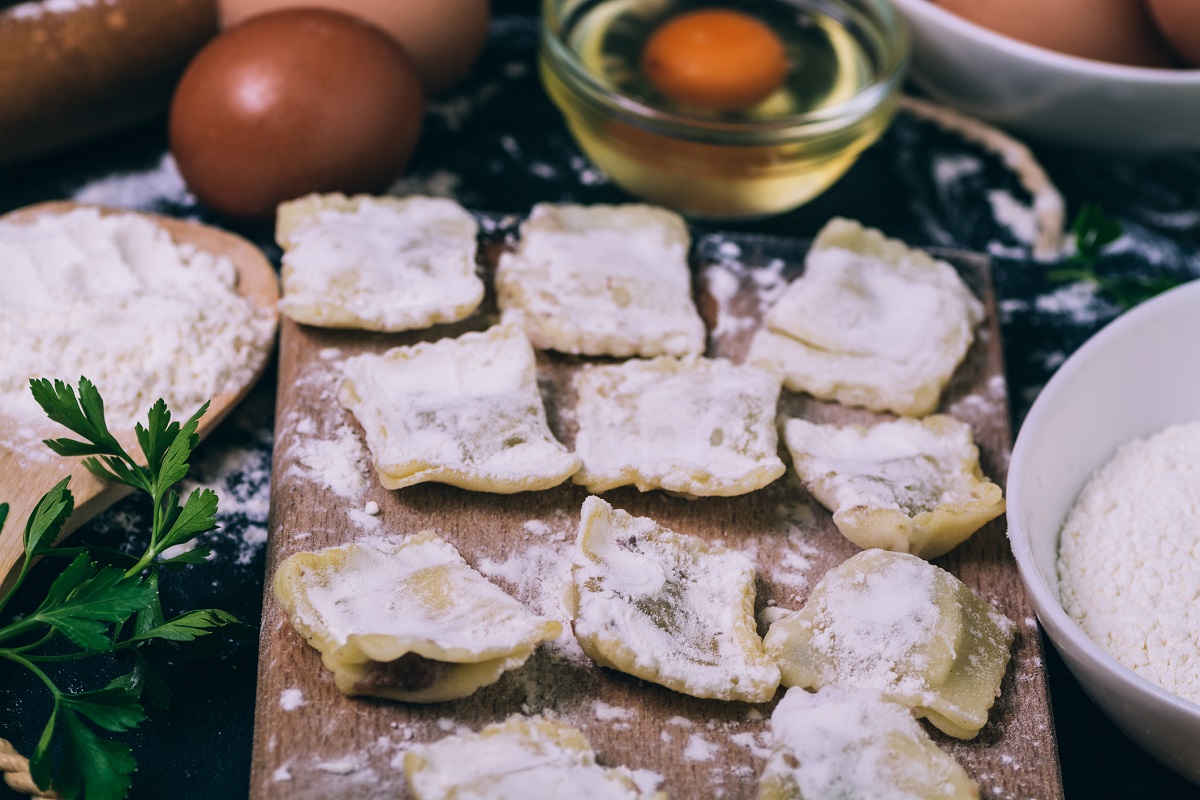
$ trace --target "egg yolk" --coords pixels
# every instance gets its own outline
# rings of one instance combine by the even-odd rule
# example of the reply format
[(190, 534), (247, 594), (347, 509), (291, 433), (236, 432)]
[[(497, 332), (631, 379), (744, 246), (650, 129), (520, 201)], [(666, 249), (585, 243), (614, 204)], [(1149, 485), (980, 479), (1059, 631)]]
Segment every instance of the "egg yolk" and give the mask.
[(737, 111), (756, 105), (777, 89), (785, 78), (788, 66), (784, 45), (778, 35), (756, 17), (740, 12), (717, 9), (707, 9), (685, 13), (666, 22), (651, 35), (642, 51), (641, 66), (643, 73), (660, 93), (674, 102), (716, 111)]

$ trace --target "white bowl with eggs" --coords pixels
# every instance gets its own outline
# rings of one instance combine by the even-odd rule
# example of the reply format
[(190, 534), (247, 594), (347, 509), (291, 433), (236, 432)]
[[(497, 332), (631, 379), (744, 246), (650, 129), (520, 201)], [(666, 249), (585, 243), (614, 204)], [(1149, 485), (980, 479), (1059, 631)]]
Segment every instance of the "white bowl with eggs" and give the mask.
[[(912, 82), (934, 99), (1027, 137), (1051, 143), (1122, 154), (1154, 154), (1200, 149), (1200, 69), (1132, 66), (1063, 54), (1000, 34), (948, 11), (931, 0), (891, 0), (910, 26), (912, 43)], [(1063, 17), (1054, 30), (1068, 30), (1085, 18), (1087, 28), (1077, 29), (1079, 36), (1095, 38), (1100, 34), (1088, 29), (1104, 25), (1102, 10), (1113, 3), (1095, 3), (1076, 15), (1067, 3), (1037, 0), (1043, 9), (1058, 8)], [(1113, 20), (1113, 38), (1131, 27), (1119, 20)], [(1143, 55), (1150, 46), (1134, 43), (1125, 49)], [(1176, 58), (1164, 42), (1159, 42), (1166, 61)], [(1024, 13), (1016, 5), (1009, 3), (1011, 14)], [(1085, 52), (1087, 41), (1077, 43)]]
[[(1089, 475), (1107, 463), (1119, 446), (1174, 424), (1200, 421), (1200, 281), (1194, 281), (1141, 304), (1100, 331), (1067, 360), (1041, 392), (1020, 429), (1011, 459), (1007, 489), (1009, 537), (1016, 560), (1041, 624), (1070, 669), (1092, 699), (1135, 743), (1173, 770), (1200, 784), (1200, 706), (1169, 692), (1122, 665), (1088, 637), (1060, 605), (1058, 561), (1060, 534), (1066, 518)], [(1131, 531), (1130, 547), (1137, 547)]]

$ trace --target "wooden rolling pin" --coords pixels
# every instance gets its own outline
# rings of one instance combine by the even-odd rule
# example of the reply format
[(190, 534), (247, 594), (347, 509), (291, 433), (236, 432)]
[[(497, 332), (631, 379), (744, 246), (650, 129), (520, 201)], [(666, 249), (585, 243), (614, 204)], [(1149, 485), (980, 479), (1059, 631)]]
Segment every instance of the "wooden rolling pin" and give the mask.
[(176, 83), (190, 59), (217, 31), (216, 0), (44, 0), (7, 6), (0, 0), (0, 133), (0, 165), (9, 164), (164, 114)]

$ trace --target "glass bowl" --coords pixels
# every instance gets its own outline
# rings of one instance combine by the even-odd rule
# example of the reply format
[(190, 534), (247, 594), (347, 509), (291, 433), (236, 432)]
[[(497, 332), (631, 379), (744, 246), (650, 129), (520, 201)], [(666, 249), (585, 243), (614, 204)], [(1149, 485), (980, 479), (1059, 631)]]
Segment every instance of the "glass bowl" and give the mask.
[(619, 186), (648, 201), (692, 216), (731, 219), (760, 217), (786, 211), (808, 201), (832, 185), (885, 130), (891, 120), (908, 58), (908, 38), (904, 25), (887, 0), (753, 0), (717, 5), (758, 15), (765, 10), (792, 15), (798, 20), (833, 19), (842, 33), (841, 46), (854, 48), (857, 77), (852, 88), (837, 95), (837, 101), (806, 112), (765, 115), (703, 114), (669, 110), (638, 92), (623, 92), (584, 62), (597, 63), (599, 43), (579, 32), (599, 15), (634, 14), (636, 19), (660, 21), (684, 10), (714, 7), (712, 3), (696, 7), (691, 0), (544, 0), (540, 42), (540, 69), (543, 83), (583, 152)]

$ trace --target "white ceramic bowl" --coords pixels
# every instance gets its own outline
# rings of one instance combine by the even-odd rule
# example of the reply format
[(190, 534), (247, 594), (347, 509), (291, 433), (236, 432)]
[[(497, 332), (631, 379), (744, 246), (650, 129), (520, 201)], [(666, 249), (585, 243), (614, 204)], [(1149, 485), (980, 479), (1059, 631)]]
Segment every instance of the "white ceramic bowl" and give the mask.
[(1019, 569), (1043, 628), (1090, 697), (1135, 743), (1174, 770), (1200, 784), (1200, 706), (1182, 699), (1145, 680), (1104, 653), (1060, 607), (1056, 566), (1060, 527), (1089, 475), (1109, 460), (1118, 446), (1174, 423), (1200, 420), (1200, 281), (1193, 281), (1140, 305), (1105, 327), (1067, 360), (1041, 392), (1020, 429), (1012, 456), (1007, 487), (1009, 536)]
[(1061, 54), (997, 34), (949, 12), (927, 0), (891, 0), (912, 28), (912, 79), (917, 86), (937, 100), (1031, 138), (1109, 152), (1150, 154), (1200, 149), (1200, 69), (1177, 70), (1122, 66)]

